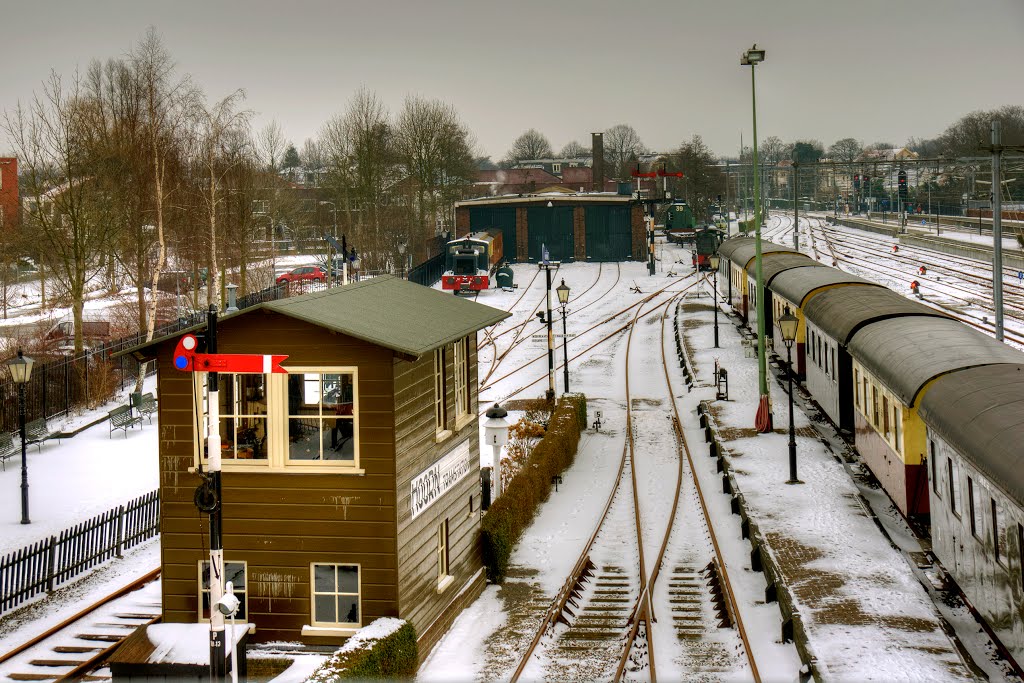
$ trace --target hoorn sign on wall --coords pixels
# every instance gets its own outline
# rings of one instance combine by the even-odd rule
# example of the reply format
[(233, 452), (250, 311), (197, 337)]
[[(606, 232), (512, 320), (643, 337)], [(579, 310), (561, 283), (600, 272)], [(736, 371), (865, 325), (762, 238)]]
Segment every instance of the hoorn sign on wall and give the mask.
[(470, 451), (469, 440), (467, 439), (455, 446), (447, 453), (411, 480), (411, 494), (410, 499), (411, 515), (413, 519), (425, 510), (460, 480), (470, 472)]

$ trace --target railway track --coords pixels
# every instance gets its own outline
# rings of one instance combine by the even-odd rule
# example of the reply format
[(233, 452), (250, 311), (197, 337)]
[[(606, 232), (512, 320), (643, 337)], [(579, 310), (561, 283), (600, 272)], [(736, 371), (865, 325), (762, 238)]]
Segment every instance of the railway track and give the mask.
[[(855, 242), (851, 245), (846, 244), (847, 233), (843, 233), (845, 249), (833, 247), (831, 238), (821, 219), (813, 219), (818, 222), (816, 229), (835, 255), (835, 261), (882, 277), (881, 281), (889, 280), (909, 284), (911, 280), (930, 281), (941, 286), (942, 296), (949, 299), (950, 303), (933, 298), (924, 299), (924, 303), (940, 310), (958, 320), (988, 334), (995, 334), (995, 324), (988, 319), (994, 318), (995, 310), (991, 302), (985, 299), (983, 294), (955, 282), (943, 281), (939, 283), (936, 279), (916, 274), (902, 276), (889, 269), (884, 269), (871, 259), (882, 258), (900, 260), (899, 252), (891, 253), (879, 248), (861, 246)], [(1004, 329), (1004, 335), (1006, 339), (1024, 347), (1024, 335), (1012, 330)], [(1007, 316), (1019, 324), (1024, 323), (1024, 306), (1005, 302), (1003, 307), (1020, 311), (1021, 316)], [(968, 313), (964, 310), (971, 307), (980, 309), (983, 314)]]
[(161, 600), (156, 581), (160, 574), (159, 568), (108, 595), (88, 607), (0, 657), (0, 680), (19, 681), (109, 681), (112, 677), (103, 664), (118, 645), (138, 627), (158, 622), (161, 617)]
[[(657, 680), (659, 662), (666, 663), (672, 679), (681, 671), (686, 680), (717, 680), (740, 669), (760, 681), (747, 640), (697, 478), (692, 475), (693, 462), (682, 431), (665, 345), (666, 323), (673, 305), (685, 292), (674, 292), (669, 298), (644, 302), (633, 313), (625, 346), (626, 428), (614, 483), (593, 530), (556, 595), (548, 603), (528, 645), (519, 656), (511, 680)], [(654, 330), (653, 325), (637, 325), (644, 317), (660, 314), (660, 364), (665, 380), (664, 391), (659, 393), (644, 374), (642, 364), (655, 358), (647, 352), (656, 340), (645, 339), (639, 346), (634, 339), (637, 329)], [(679, 646), (659, 655), (655, 643), (674, 637)], [(684, 503), (685, 529), (678, 524), (681, 499)], [(661, 578), (663, 599), (656, 602), (653, 596)], [(640, 380), (631, 377), (631, 367), (640, 364)], [(639, 361), (630, 351), (637, 346), (643, 349)], [(738, 635), (722, 639), (722, 629)], [(655, 637), (655, 629), (667, 631), (668, 635)], [(666, 404), (671, 407), (670, 420), (665, 420)], [(747, 656), (737, 663), (739, 649)]]

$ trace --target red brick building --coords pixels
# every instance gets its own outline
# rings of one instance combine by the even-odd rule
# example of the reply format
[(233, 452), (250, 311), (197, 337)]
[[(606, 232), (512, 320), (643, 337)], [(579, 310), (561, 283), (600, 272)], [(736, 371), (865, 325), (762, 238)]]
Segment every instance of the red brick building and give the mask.
[(17, 227), (19, 218), (19, 199), (17, 159), (9, 157), (0, 157), (0, 229), (8, 229)]

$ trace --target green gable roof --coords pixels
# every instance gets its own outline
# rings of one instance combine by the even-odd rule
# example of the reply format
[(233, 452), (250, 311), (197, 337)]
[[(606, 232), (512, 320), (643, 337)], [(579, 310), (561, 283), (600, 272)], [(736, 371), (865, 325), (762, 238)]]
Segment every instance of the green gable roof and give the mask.
[(511, 313), (391, 276), (382, 276), (332, 289), (264, 303), (262, 308), (403, 353), (419, 356), (507, 318)]
[[(510, 313), (388, 275), (385, 275), (331, 289), (263, 303), (238, 312), (222, 316), (219, 320), (224, 323), (257, 310), (270, 311), (387, 348), (399, 353), (418, 357), (509, 317)], [(204, 328), (203, 324), (168, 335), (117, 354), (141, 351), (188, 332)]]

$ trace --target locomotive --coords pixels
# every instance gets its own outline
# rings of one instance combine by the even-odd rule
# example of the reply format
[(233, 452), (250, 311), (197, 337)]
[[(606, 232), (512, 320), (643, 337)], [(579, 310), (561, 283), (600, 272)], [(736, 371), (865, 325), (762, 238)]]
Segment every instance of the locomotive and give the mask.
[(490, 229), (471, 234), (448, 242), (446, 246), (446, 270), (441, 279), (443, 289), (452, 291), (456, 294), (463, 292), (477, 292), (489, 288), (491, 277), (503, 258), (503, 238), (501, 229)]
[(693, 265), (700, 271), (710, 271), (710, 256), (716, 252), (724, 237), (724, 231), (709, 226), (695, 232), (694, 236), (695, 248), (693, 255)]

